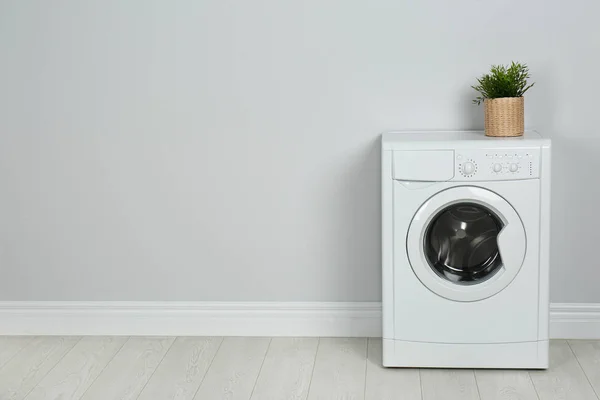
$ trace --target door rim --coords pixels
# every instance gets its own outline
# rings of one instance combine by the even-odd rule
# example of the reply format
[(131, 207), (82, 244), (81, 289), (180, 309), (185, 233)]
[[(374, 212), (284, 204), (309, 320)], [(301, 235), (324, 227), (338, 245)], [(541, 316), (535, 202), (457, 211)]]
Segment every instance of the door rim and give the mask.
[[(424, 286), (435, 294), (450, 300), (465, 302), (478, 301), (491, 297), (505, 289), (514, 279), (518, 274), (523, 264), (527, 246), (525, 230), (522, 220), (516, 211), (506, 199), (491, 190), (475, 186), (459, 186), (443, 190), (433, 195), (422, 204), (412, 218), (408, 230), (406, 240), (406, 247), (409, 263), (414, 273)], [(523, 253), (518, 255), (520, 261), (517, 266), (506, 266), (503, 259), (502, 267), (492, 277), (480, 283), (469, 285), (462, 285), (451, 282), (439, 276), (430, 265), (426, 257), (424, 249), (425, 234), (434, 217), (444, 208), (464, 202), (479, 204), (491, 210), (503, 223), (505, 229), (509, 224), (520, 227), (525, 242), (525, 246), (515, 246)]]

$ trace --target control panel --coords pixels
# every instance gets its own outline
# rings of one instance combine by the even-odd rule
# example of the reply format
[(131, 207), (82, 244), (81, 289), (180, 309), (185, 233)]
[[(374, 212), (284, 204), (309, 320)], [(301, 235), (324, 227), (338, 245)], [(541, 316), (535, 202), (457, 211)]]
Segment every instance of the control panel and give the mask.
[(453, 180), (475, 181), (529, 179), (539, 177), (540, 153), (540, 148), (532, 148), (530, 149), (487, 149), (480, 150), (466, 149), (464, 150), (456, 149), (454, 153), (455, 159), (455, 175)]

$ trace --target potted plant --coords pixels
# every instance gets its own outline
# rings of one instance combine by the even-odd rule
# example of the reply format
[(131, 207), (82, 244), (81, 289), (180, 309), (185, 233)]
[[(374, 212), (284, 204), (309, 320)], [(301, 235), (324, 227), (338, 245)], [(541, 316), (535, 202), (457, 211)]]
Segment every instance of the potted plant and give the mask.
[(484, 102), (485, 112), (485, 136), (502, 137), (511, 137), (522, 136), (524, 132), (524, 93), (535, 84), (528, 85), (527, 79), (530, 78), (528, 66), (524, 64), (512, 62), (510, 66), (492, 65), (490, 72), (477, 79), (478, 84), (471, 87), (481, 94), (473, 102), (478, 105)]

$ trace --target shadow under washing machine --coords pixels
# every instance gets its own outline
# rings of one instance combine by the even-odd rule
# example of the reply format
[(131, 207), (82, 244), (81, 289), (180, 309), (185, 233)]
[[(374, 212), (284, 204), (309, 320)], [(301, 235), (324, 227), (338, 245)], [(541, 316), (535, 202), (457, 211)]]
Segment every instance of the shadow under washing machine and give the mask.
[(488, 138), (481, 132), (393, 132), (382, 135), (382, 250), (383, 365), (390, 367), (499, 368), (548, 368), (550, 166), (550, 141), (533, 132), (526, 132), (523, 137), (506, 139)]

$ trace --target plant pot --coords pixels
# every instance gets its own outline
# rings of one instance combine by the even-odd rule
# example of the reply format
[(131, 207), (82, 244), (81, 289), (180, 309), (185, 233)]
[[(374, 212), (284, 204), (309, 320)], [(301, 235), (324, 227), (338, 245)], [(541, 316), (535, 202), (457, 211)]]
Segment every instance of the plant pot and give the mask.
[(484, 99), (485, 115), (485, 135), (493, 137), (515, 137), (522, 136), (524, 132), (524, 97), (505, 97), (507, 98)]

